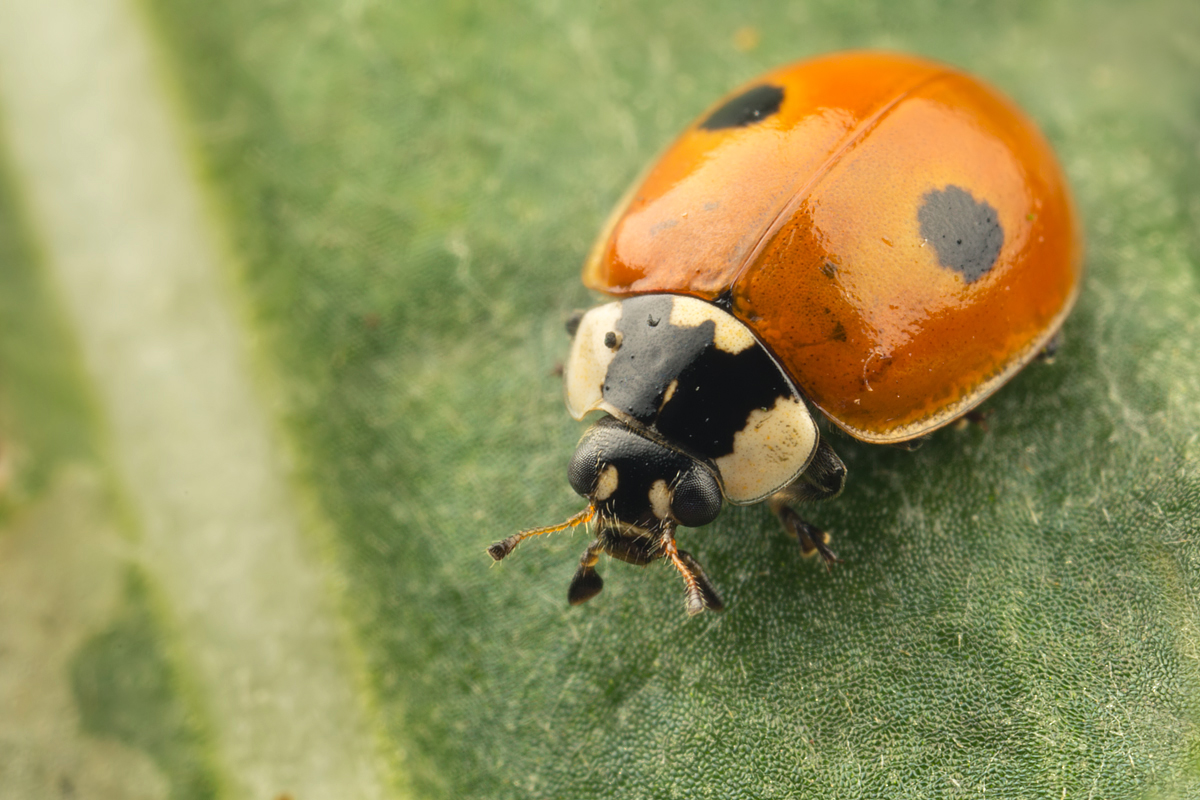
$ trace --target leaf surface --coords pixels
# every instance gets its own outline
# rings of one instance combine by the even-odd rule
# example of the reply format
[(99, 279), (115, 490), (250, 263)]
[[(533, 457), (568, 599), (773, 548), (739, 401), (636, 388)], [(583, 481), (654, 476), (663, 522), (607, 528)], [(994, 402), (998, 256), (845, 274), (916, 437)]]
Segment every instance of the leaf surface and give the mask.
[[(1200, 156), (1199, 11), (1185, 2), (1083, 4), (1075, 0), (1011, 5), (779, 3), (449, 4), (144, 0), (148, 19), (225, 255), (243, 339), (252, 342), (260, 412), (283, 430), (276, 446), (293, 469), (291, 510), (332, 555), (333, 613), (346, 626), (353, 680), (396, 796), (475, 798), (1084, 796), (1186, 796), (1200, 789), (1198, 594), (1200, 590), (1200, 294)], [(830, 573), (801, 557), (765, 507), (727, 509), (714, 524), (681, 536), (721, 591), (729, 611), (688, 620), (676, 574), (602, 561), (606, 590), (584, 607), (568, 608), (565, 589), (586, 541), (581, 533), (529, 544), (494, 569), (483, 548), (515, 530), (562, 520), (580, 508), (564, 470), (582, 428), (565, 414), (555, 368), (566, 354), (565, 317), (593, 302), (578, 282), (578, 268), (611, 203), (674, 133), (728, 89), (779, 63), (833, 49), (870, 46), (914, 51), (961, 65), (1009, 91), (1044, 127), (1070, 176), (1086, 227), (1088, 278), (1055, 364), (1032, 366), (988, 402), (988, 427), (945, 430), (915, 454), (835, 440), (850, 472), (846, 493), (808, 513), (832, 533), (842, 564)], [(204, 718), (215, 742), (240, 722), (217, 711)], [(181, 663), (188, 664), (186, 616), (181, 618)]]

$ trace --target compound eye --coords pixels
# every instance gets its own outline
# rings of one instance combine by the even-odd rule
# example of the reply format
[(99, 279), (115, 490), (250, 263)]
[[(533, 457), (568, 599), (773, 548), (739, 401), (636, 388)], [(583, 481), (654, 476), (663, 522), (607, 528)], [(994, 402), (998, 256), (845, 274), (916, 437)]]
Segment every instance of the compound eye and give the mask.
[(571, 486), (578, 494), (586, 498), (593, 494), (598, 484), (602, 465), (600, 449), (591, 436), (585, 436), (578, 446), (568, 466), (568, 479)]
[(706, 470), (698, 466), (686, 471), (676, 483), (671, 500), (672, 513), (677, 521), (685, 527), (697, 527), (710, 523), (718, 516), (723, 504), (723, 496), (717, 480)]

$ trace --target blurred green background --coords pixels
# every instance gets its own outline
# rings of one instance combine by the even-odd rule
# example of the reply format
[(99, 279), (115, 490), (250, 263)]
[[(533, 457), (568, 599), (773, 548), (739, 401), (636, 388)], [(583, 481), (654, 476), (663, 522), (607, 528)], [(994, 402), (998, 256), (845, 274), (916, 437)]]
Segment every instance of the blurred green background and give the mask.
[[(449, 798), (1182, 797), (1200, 794), (1200, 433), (1200, 6), (1192, 2), (704, 2), (515, 3), (342, 0), (3, 0), (0, 4), (0, 797), (445, 797)], [(577, 280), (581, 261), (611, 205), (647, 161), (713, 99), (771, 66), (851, 46), (907, 50), (957, 64), (999, 85), (1037, 119), (1061, 156), (1086, 225), (1088, 277), (1056, 364), (1032, 366), (990, 401), (989, 429), (945, 430), (916, 454), (836, 441), (851, 473), (845, 494), (808, 515), (833, 533), (842, 564), (831, 573), (801, 558), (765, 507), (727, 509), (715, 524), (682, 535), (722, 592), (729, 611), (687, 620), (671, 569), (604, 562), (605, 593), (579, 609), (564, 600), (584, 536), (559, 534), (492, 568), (483, 548), (514, 530), (561, 520), (580, 507), (563, 474), (580, 428), (563, 410), (555, 368), (566, 353), (565, 316), (593, 301)]]

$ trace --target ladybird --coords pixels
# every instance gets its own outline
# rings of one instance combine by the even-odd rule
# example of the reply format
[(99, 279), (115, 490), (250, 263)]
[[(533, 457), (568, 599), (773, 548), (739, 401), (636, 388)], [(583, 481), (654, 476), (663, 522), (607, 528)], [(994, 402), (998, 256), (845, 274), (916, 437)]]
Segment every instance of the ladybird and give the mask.
[(855, 440), (904, 447), (965, 416), (1037, 356), (1051, 351), (1083, 278), (1081, 235), (1066, 182), (1049, 145), (1029, 118), (996, 89), (955, 68), (913, 56), (853, 51), (795, 63), (768, 73), (721, 100), (687, 128), (619, 203), (586, 260), (582, 278), (588, 287), (616, 298), (575, 320), (563, 374), (567, 407), (577, 420), (596, 410), (605, 413), (581, 438), (567, 471), (570, 484), (589, 504), (565, 523), (516, 533), (488, 548), (498, 562), (526, 538), (594, 521), (595, 532), (568, 590), (571, 605), (601, 592), (600, 553), (640, 566), (664, 558), (683, 576), (688, 614), (723, 608), (720, 597), (698, 562), (676, 544), (676, 530), (714, 521), (724, 504), (767, 503), (804, 552), (835, 562), (827, 533), (800, 518), (797, 504), (836, 497), (844, 486), (846, 467), (816, 426), (811, 407)]

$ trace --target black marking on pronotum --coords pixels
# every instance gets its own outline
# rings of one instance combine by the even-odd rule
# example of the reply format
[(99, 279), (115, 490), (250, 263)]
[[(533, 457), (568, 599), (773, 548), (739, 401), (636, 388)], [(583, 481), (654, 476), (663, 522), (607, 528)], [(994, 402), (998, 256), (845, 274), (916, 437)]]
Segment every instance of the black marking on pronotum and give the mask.
[(958, 271), (967, 283), (972, 283), (987, 273), (995, 263), (1004, 241), (1004, 234), (995, 208), (985, 201), (977, 201), (969, 192), (958, 186), (951, 185), (941, 190), (932, 190), (924, 194), (918, 214), (921, 236), (935, 246), (940, 266)]
[(715, 327), (711, 321), (695, 328), (681, 328), (659, 324), (669, 318), (673, 299), (664, 295), (648, 295), (623, 300), (621, 317), (617, 326), (623, 343), (607, 369), (603, 390), (603, 397), (618, 409), (644, 424), (652, 424), (668, 387), (684, 368), (712, 343)]
[(745, 428), (750, 414), (757, 409), (772, 409), (781, 398), (791, 398), (792, 390), (775, 364), (761, 347), (754, 346), (734, 355), (714, 347), (707, 349), (682, 372), (673, 398), (663, 406), (656, 423), (657, 429), (670, 440), (712, 460), (732, 453), (735, 435)]
[(729, 100), (711, 114), (701, 123), (700, 128), (708, 130), (718, 130), (730, 128), (745, 127), (767, 118), (778, 112), (784, 97), (784, 89), (767, 83), (750, 89)]
[[(645, 321), (649, 315), (669, 319), (672, 298), (652, 295), (624, 300), (618, 328), (624, 336), (622, 346), (609, 366), (603, 387), (604, 399), (645, 426), (656, 430), (665, 438), (704, 458), (715, 459), (732, 453), (734, 436), (743, 429), (753, 410), (773, 408), (780, 398), (792, 398), (792, 388), (764, 349), (756, 345), (735, 354), (720, 350), (714, 343), (715, 323), (709, 319), (694, 328), (665, 324), (652, 329)], [(670, 397), (663, 402), (671, 383), (676, 384)]]

